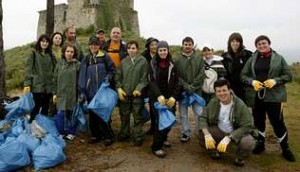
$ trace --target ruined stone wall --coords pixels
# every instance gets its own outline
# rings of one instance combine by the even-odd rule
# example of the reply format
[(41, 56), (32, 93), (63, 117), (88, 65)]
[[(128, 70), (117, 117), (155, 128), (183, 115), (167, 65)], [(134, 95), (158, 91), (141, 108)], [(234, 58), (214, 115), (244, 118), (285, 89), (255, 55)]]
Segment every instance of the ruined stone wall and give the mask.
[[(77, 28), (87, 28), (93, 25), (96, 29), (101, 28), (108, 30), (115, 26), (119, 26), (122, 30), (127, 31), (131, 31), (138, 35), (140, 34), (139, 30), (138, 13), (134, 9), (134, 0), (68, 0), (68, 4), (63, 4), (55, 5), (55, 27), (54, 31), (62, 32), (66, 27), (73, 26)], [(46, 20), (46, 10), (39, 12), (40, 16), (39, 18), (37, 36), (45, 32)]]

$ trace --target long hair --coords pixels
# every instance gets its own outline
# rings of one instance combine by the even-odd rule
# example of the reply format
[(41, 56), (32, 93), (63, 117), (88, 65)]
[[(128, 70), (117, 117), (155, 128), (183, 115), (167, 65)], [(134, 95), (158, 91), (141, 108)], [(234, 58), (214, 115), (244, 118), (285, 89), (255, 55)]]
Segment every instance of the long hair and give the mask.
[(229, 37), (227, 44), (227, 46), (228, 52), (232, 54), (233, 52), (231, 45), (231, 43), (234, 39), (235, 40), (240, 43), (240, 47), (238, 49), (237, 53), (241, 52), (245, 47), (243, 44), (243, 39), (240, 33), (236, 32), (232, 33)]
[(43, 35), (40, 35), (35, 45), (35, 50), (39, 52), (42, 52), (42, 48), (40, 44), (43, 40), (46, 40), (49, 44), (45, 51), (45, 53), (51, 54), (52, 52), (52, 48), (51, 50), (52, 45), (52, 41), (50, 39), (46, 34), (41, 34)]

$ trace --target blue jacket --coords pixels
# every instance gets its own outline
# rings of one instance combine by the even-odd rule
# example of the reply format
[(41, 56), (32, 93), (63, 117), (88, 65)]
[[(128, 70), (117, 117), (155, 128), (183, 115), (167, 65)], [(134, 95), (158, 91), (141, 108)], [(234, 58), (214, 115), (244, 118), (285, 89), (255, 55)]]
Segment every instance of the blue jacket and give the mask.
[(112, 81), (111, 80), (115, 72), (113, 63), (109, 56), (105, 52), (100, 50), (97, 55), (93, 57), (93, 56), (90, 52), (82, 61), (81, 68), (80, 70), (78, 82), (79, 88), (79, 92), (87, 97), (88, 100), (91, 100), (96, 93), (98, 89), (101, 85), (104, 80)]

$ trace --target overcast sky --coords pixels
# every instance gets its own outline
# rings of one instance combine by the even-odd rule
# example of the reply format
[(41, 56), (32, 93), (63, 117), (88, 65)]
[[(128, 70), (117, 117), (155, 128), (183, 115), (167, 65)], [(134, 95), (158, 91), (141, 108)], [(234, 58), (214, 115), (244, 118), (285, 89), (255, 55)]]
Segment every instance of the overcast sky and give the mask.
[[(152, 36), (168, 41), (171, 44), (181, 44), (181, 40), (186, 36), (191, 36), (195, 41), (199, 49), (205, 44), (209, 44), (216, 49), (226, 49), (228, 36), (233, 32), (240, 32), (244, 39), (244, 43), (247, 48), (253, 51), (255, 50), (254, 43), (255, 38), (259, 35), (264, 34), (270, 37), (273, 49), (285, 56), (289, 62), (300, 61), (297, 57), (300, 57), (300, 36), (299, 32), (300, 28), (300, 0), (294, 0), (208, 0), (139, 0), (135, 0), (135, 8), (138, 12), (141, 35), (146, 38)], [(35, 40), (38, 20), (38, 11), (46, 8), (46, 0), (26, 0), (26, 3), (19, 0), (3, 0), (3, 15), (4, 45), (6, 49), (31, 42)], [(68, 0), (55, 0), (56, 4), (61, 3), (66, 3)]]

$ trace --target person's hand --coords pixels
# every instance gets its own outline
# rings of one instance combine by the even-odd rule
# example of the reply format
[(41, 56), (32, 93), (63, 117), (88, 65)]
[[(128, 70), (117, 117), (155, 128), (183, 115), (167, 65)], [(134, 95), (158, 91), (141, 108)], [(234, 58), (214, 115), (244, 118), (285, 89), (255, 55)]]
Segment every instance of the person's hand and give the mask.
[(217, 149), (220, 153), (221, 152), (225, 153), (228, 145), (229, 144), (231, 140), (229, 136), (225, 136), (219, 143), (217, 147)]
[(160, 95), (157, 99), (160, 104), (164, 106), (166, 102), (165, 99), (166, 98), (162, 95)]
[(276, 81), (273, 79), (269, 79), (263, 82), (263, 83), (265, 87), (270, 89), (274, 87), (276, 85)]
[(215, 145), (216, 143), (211, 134), (207, 134), (203, 137), (205, 138), (205, 143), (206, 149), (215, 149), (216, 148)]
[(31, 91), (31, 90), (30, 86), (25, 86), (23, 90), (24, 93), (27, 93)]
[(255, 91), (259, 91), (263, 86), (263, 83), (259, 82), (261, 81), (253, 80), (252, 83), (252, 85)]
[(57, 103), (57, 95), (53, 95), (52, 100), (54, 105), (55, 104)]
[(166, 105), (171, 108), (174, 106), (176, 101), (175, 98), (171, 97), (166, 101)]
[(141, 96), (141, 92), (140, 91), (134, 90), (133, 92), (133, 96), (136, 97)]
[(118, 88), (117, 90), (118, 92), (118, 96), (121, 101), (124, 101), (125, 99), (126, 93), (125, 92), (122, 88)]
[(78, 103), (83, 103), (86, 99), (86, 98), (85, 94), (81, 93), (78, 99)]

